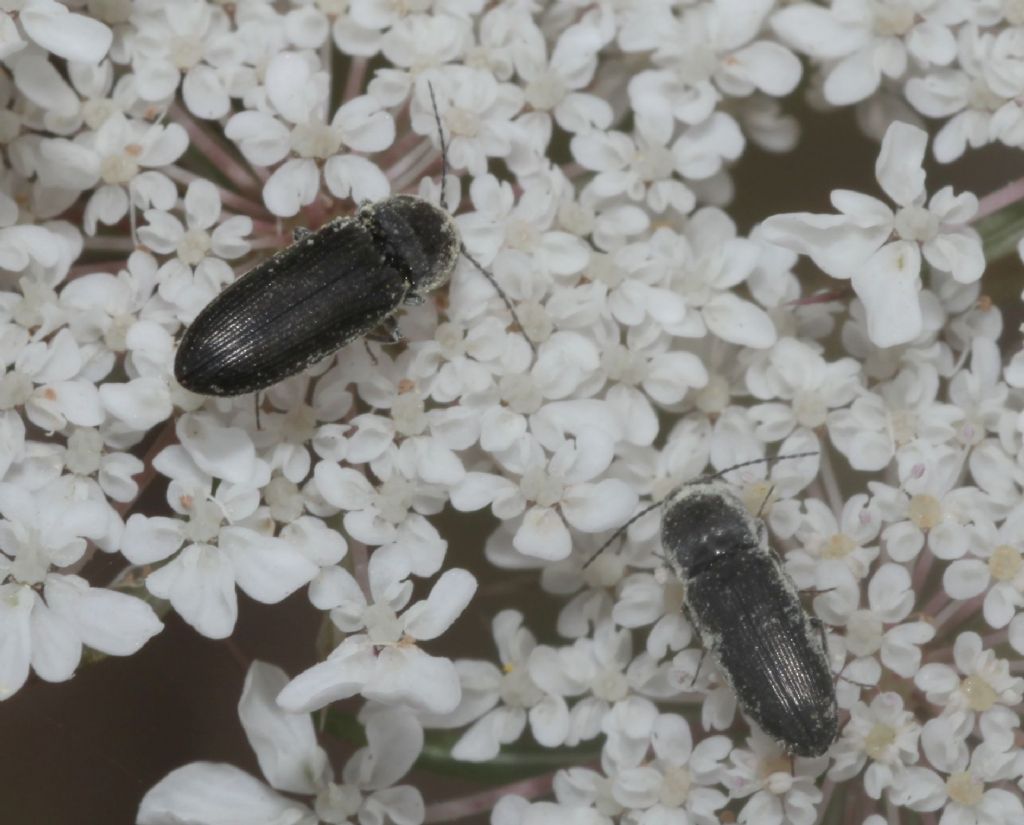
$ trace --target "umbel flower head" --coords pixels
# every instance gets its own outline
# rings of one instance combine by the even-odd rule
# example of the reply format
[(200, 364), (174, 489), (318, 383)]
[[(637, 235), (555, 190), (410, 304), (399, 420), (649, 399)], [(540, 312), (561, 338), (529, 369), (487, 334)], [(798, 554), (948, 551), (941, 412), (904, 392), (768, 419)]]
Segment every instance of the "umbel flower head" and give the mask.
[[(1024, 821), (1021, 707), (1024, 688), (1024, 352), (1020, 338), (1024, 181), (974, 185), (976, 168), (943, 166), (992, 144), (1002, 176), (1023, 166), (1024, 16), (1013, 2), (661, 0), (634, 3), (335, 0), (17, 1), (0, 9), (0, 357), (0, 701), (140, 650), (170, 620), (207, 639), (232, 638), (252, 601), (316, 618), (276, 625), (301, 667), (248, 660), (237, 715), (260, 769), (218, 751), (180, 752), (155, 740), (164, 776), (147, 790), (129, 782), (120, 801), (145, 825), (447, 823), (483, 813), (494, 825), (832, 822), (969, 824)], [(733, 672), (707, 649), (752, 640), (702, 637), (691, 586), (665, 565), (661, 506), (696, 478), (717, 473), (749, 511), (758, 550), (774, 553), (802, 596), (816, 656), (832, 673), (839, 735), (819, 756), (795, 757), (743, 715)], [(173, 369), (182, 333), (220, 295), (237, 304), (271, 354), (288, 350), (286, 332), (319, 356), (297, 373), (253, 363), (262, 392), (214, 399), (184, 389)], [(451, 213), (460, 252), (448, 283), (431, 291), (413, 289), (435, 245), (367, 218), (396, 195), (414, 195)], [(281, 299), (308, 271), (272, 254), (288, 248), (324, 253), (324, 224), (355, 238), (321, 266), (349, 301)], [(309, 311), (354, 331), (347, 346), (320, 359)], [(781, 193), (755, 171), (805, 168), (833, 170)], [(271, 286), (250, 299), (224, 289), (256, 266)], [(765, 636), (806, 627), (797, 609), (756, 623)], [(804, 126), (828, 116), (842, 130), (824, 150)], [(249, 343), (223, 324), (224, 357), (250, 360)], [(849, 149), (864, 136), (875, 159), (874, 180)], [(727, 574), (740, 548), (710, 538)], [(818, 183), (831, 193), (832, 213), (820, 213)], [(486, 774), (491, 784), (467, 794), (465, 780)], [(117, 819), (76, 808), (77, 820)]]

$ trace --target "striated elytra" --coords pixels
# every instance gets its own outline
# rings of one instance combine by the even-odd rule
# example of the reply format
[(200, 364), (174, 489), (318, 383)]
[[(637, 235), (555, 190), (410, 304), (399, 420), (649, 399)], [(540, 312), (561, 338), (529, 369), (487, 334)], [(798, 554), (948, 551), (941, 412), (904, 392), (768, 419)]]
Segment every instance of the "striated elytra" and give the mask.
[(175, 359), (175, 376), (183, 387), (201, 395), (232, 396), (262, 389), (300, 371), (383, 324), (393, 337), (397, 336), (392, 317), (402, 305), (416, 305), (450, 278), (460, 253), (460, 240), (452, 217), (444, 210), (416, 196), (398, 195), (361, 207), (353, 217), (334, 219), (259, 264), (219, 294), (198, 315), (182, 337)]
[(769, 545), (765, 523), (748, 512), (741, 499), (723, 482), (712, 481), (684, 486), (666, 501), (661, 526), (661, 538), (667, 562), (684, 586), (686, 610), (705, 647), (732, 688), (743, 711), (791, 754), (814, 757), (826, 753), (838, 734), (838, 710), (822, 625), (805, 612), (796, 586)]

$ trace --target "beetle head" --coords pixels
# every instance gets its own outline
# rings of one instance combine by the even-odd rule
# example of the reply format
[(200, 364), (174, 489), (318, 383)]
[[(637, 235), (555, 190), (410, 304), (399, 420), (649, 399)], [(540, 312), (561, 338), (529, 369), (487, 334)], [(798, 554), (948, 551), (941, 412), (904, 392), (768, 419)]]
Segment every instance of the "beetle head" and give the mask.
[(762, 542), (763, 523), (749, 514), (741, 499), (720, 481), (685, 486), (666, 502), (661, 531), (661, 540), (669, 562), (681, 577), (690, 578), (708, 570), (723, 560), (744, 549), (758, 546)]
[(408, 195), (398, 195), (363, 207), (359, 214), (368, 224), (388, 263), (399, 271), (408, 282), (411, 294), (422, 296), (443, 285), (450, 277), (455, 268), (460, 248), (459, 237), (453, 219), (445, 210), (419, 197)]

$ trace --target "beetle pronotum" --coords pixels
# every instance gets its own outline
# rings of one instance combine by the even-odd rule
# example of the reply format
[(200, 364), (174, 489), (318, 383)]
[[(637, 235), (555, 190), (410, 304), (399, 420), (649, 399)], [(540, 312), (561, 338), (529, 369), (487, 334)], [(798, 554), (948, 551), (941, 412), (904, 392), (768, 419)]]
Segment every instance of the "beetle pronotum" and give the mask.
[[(198, 394), (231, 396), (263, 389), (305, 368), (380, 326), (389, 340), (400, 341), (393, 316), (402, 306), (422, 303), (426, 295), (446, 283), (454, 271), (460, 252), (490, 280), (521, 329), (512, 304), (493, 278), (465, 249), (451, 215), (442, 207), (412, 195), (397, 195), (360, 207), (354, 216), (333, 219), (317, 230), (298, 233), (294, 243), (260, 263), (216, 296), (197, 316), (182, 337), (175, 359), (175, 376), (182, 386)], [(445, 139), (431, 86), (429, 90), (440, 134), (442, 158), (442, 197), (447, 164)]]
[(822, 624), (804, 611), (797, 588), (769, 543), (765, 522), (750, 513), (740, 497), (718, 478), (734, 469), (763, 461), (810, 456), (817, 453), (802, 453), (744, 463), (679, 487), (663, 502), (646, 507), (611, 537), (586, 564), (588, 564), (633, 521), (656, 507), (663, 507), (661, 538), (666, 563), (683, 584), (686, 610), (708, 654), (713, 658), (745, 713), (789, 752), (801, 756), (818, 756), (826, 752), (836, 738), (838, 727), (837, 701)]

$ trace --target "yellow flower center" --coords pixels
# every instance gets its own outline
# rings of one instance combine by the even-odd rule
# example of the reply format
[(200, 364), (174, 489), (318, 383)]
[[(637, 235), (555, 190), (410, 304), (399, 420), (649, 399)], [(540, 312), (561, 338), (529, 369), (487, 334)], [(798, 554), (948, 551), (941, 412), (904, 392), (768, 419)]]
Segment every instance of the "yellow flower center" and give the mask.
[(932, 496), (927, 494), (921, 494), (913, 497), (910, 502), (908, 510), (908, 519), (922, 530), (932, 529), (940, 523), (942, 515), (941, 503)]
[(842, 559), (855, 549), (857, 545), (852, 539), (844, 534), (835, 534), (828, 539), (821, 551), (821, 557), (828, 559)]
[(867, 755), (873, 759), (880, 760), (884, 758), (887, 750), (895, 740), (895, 730), (889, 726), (876, 723), (871, 730), (865, 740), (864, 746), (864, 750)]
[(1024, 564), (1020, 551), (1010, 545), (1000, 545), (993, 552), (988, 562), (989, 571), (992, 577), (998, 581), (1011, 581), (1017, 576)]
[(966, 698), (970, 708), (975, 711), (985, 711), (993, 707), (999, 697), (990, 684), (979, 676), (973, 675), (966, 678), (961, 682), (960, 689)]
[(984, 783), (974, 777), (968, 772), (960, 772), (951, 775), (946, 783), (947, 793), (952, 800), (967, 806), (973, 806), (982, 800), (984, 790)]

